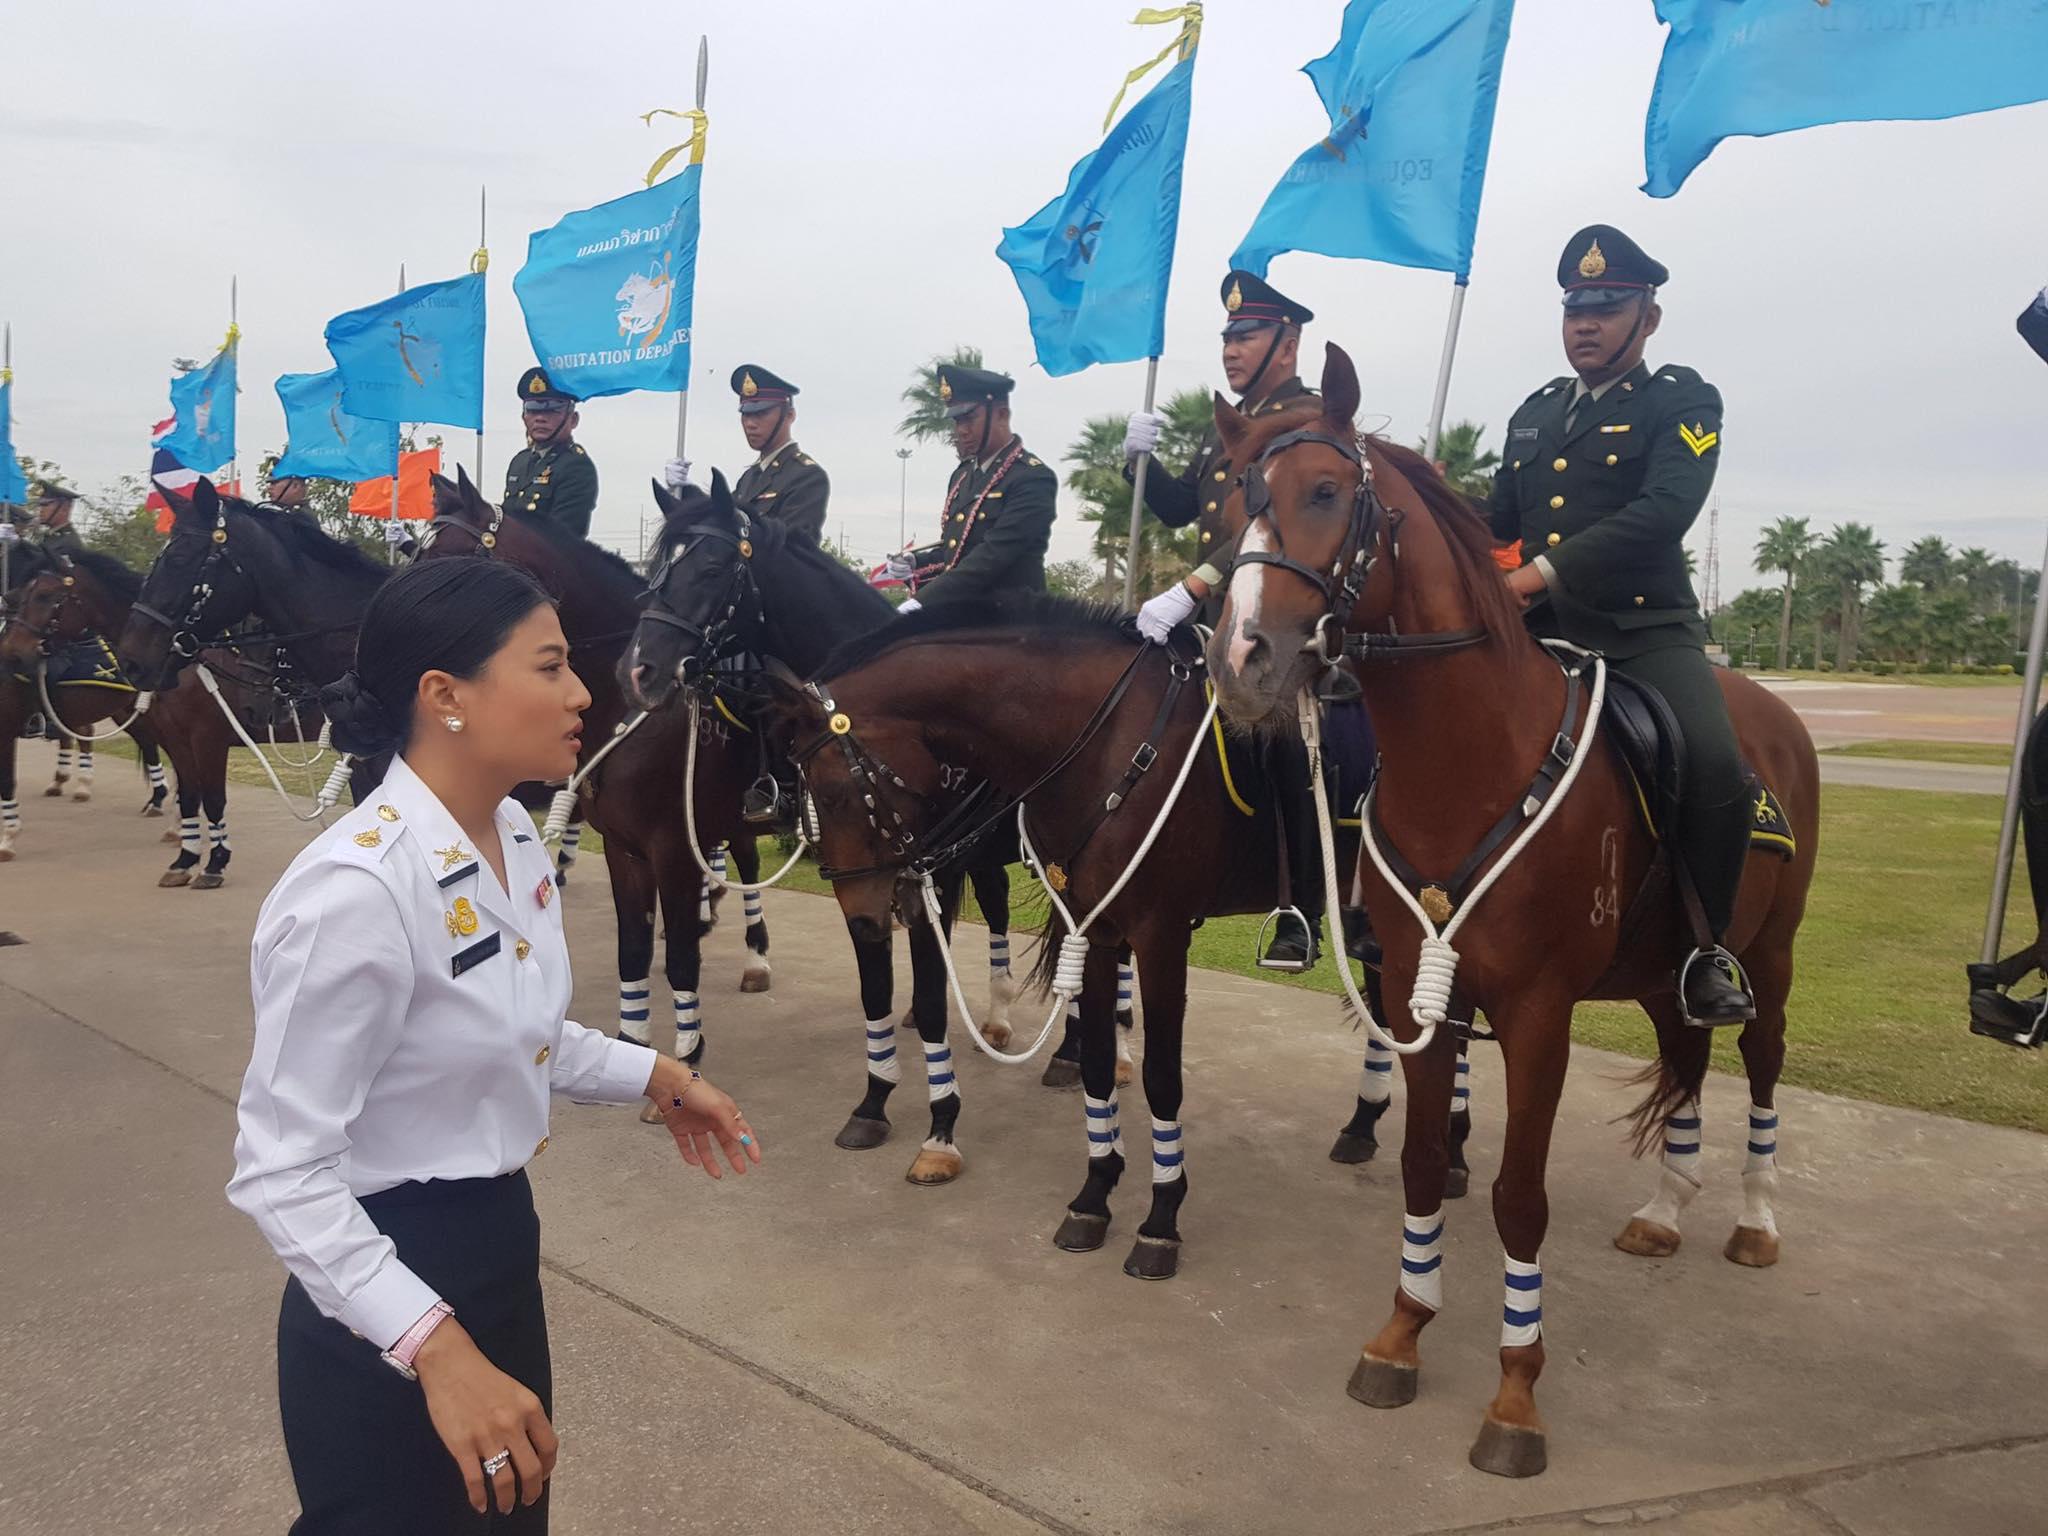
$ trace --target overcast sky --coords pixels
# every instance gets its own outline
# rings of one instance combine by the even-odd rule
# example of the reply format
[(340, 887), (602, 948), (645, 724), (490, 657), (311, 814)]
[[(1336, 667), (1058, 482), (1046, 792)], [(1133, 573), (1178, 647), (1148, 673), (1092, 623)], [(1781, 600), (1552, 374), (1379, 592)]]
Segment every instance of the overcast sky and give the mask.
[[(103, 0), (0, 0), (0, 54), (14, 63), (0, 108), (0, 315), (14, 322), (17, 448), (56, 461), (89, 492), (148, 463), (147, 427), (164, 416), (171, 358), (209, 356), (225, 331), (230, 274), (239, 274), (245, 464), (281, 444), (275, 375), (326, 368), (325, 319), (390, 292), (402, 260), (414, 282), (459, 274), (476, 242), (478, 186), (490, 190), (490, 398), (484, 484), (496, 494), (519, 427), (513, 384), (532, 357), (510, 286), (531, 230), (631, 189), (676, 126), (642, 127), (639, 111), (688, 105), (698, 33), (711, 36), (710, 137), (695, 315), (690, 457), (736, 473), (747, 459), (726, 377), (740, 361), (762, 362), (803, 386), (799, 439), (833, 476), (829, 535), (872, 557), (897, 543), (900, 393), (917, 363), (962, 342), (1017, 376), (1016, 425), (1034, 450), (1057, 463), (1086, 417), (1139, 403), (1142, 363), (1052, 380), (1033, 368), (1023, 305), (994, 243), (1063, 186), (1125, 71), (1165, 44), (1165, 28), (1132, 28), (1133, 0), (673, 3), (365, 0), (346, 6), (226, 0), (169, 9)], [(1724, 597), (1751, 580), (1747, 560), (1761, 524), (1781, 514), (1870, 521), (1894, 551), (1926, 532), (2036, 562), (2048, 506), (2042, 432), (2048, 375), (2013, 333), (2013, 319), (2048, 276), (2039, 168), (2048, 156), (2048, 106), (1941, 123), (1854, 125), (1724, 144), (1672, 201), (1642, 196), (1642, 121), (1663, 37), (1649, 0), (1520, 0), (1506, 66), (1450, 414), (1486, 422), (1494, 446), (1522, 396), (1562, 370), (1554, 266), (1566, 236), (1590, 221), (1618, 223), (1673, 271), (1652, 359), (1698, 367), (1727, 397), (1720, 484)], [(1213, 0), (1200, 56), (1161, 392), (1218, 383), (1216, 290), (1225, 263), (1276, 177), (1327, 125), (1301, 66), (1335, 41), (1341, 0)], [(1446, 275), (1292, 254), (1271, 277), (1318, 313), (1304, 359), (1335, 338), (1359, 361), (1367, 409), (1410, 440), (1424, 429), (1450, 287)], [(590, 404), (580, 434), (604, 476), (594, 536), (632, 552), (673, 432), (674, 397), (632, 394)], [(931, 535), (951, 455), (924, 445), (909, 462), (910, 533)], [(1054, 557), (1085, 553), (1086, 535), (1064, 494)]]

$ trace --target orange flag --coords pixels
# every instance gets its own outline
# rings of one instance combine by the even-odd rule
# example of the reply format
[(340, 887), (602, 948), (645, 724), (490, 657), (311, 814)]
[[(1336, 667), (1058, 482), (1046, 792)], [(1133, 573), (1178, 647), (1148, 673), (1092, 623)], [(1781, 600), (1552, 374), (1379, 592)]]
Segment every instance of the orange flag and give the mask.
[[(401, 453), (398, 478), (399, 494), (398, 517), (408, 520), (429, 520), (433, 514), (431, 476), (440, 470), (440, 448)], [(349, 507), (351, 513), (389, 519), (392, 505), (392, 482), (389, 476), (356, 483)]]

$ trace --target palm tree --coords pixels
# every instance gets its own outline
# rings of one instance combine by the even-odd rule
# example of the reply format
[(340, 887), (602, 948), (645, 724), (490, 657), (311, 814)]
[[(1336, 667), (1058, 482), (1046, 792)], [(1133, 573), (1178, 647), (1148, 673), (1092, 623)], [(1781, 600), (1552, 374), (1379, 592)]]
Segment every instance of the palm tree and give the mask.
[(900, 396), (911, 408), (897, 428), (898, 434), (916, 442), (948, 442), (951, 437), (951, 423), (945, 414), (946, 402), (941, 398), (938, 368), (943, 367), (982, 368), (984, 353), (977, 347), (960, 345), (950, 354), (935, 356), (915, 372), (911, 385)]
[[(1096, 524), (1095, 553), (1102, 563), (1102, 591), (1118, 592), (1127, 551), (1132, 487), (1124, 476), (1123, 444), (1127, 419), (1121, 415), (1104, 415), (1085, 421), (1080, 436), (1068, 447), (1064, 461), (1072, 466), (1065, 483), (1081, 505), (1081, 519)], [(1211, 395), (1199, 389), (1180, 392), (1165, 403), (1166, 423), (1159, 446), (1159, 458), (1148, 474), (1169, 474), (1193, 457), (1198, 439), (1212, 419)], [(1137, 589), (1148, 593), (1194, 564), (1195, 529), (1171, 529), (1148, 517), (1140, 523)]]
[(1784, 576), (1777, 659), (1777, 666), (1782, 670), (1789, 666), (1795, 578), (1814, 548), (1816, 540), (1810, 530), (1808, 518), (1782, 517), (1766, 527), (1754, 550), (1754, 562), (1761, 572), (1781, 571)]
[(1874, 653), (1887, 660), (1905, 662), (1920, 659), (1925, 642), (1924, 615), (1921, 588), (1903, 582), (1897, 585), (1883, 587), (1871, 597), (1867, 613), (1869, 639)]
[(1957, 552), (1951, 570), (1951, 576), (1968, 594), (1974, 612), (1983, 613), (2002, 606), (2012, 587), (2010, 579), (2001, 582), (1993, 558), (1982, 547), (1970, 547)]
[[(1483, 425), (1466, 419), (1443, 427), (1437, 447), (1437, 460), (1444, 465), (1445, 477), (1452, 486), (1468, 496), (1483, 500), (1491, 494), (1494, 473), (1500, 462), (1499, 453), (1481, 448), (1486, 429)], [(1426, 440), (1417, 440), (1416, 447), (1419, 452), (1426, 447)]]
[(1931, 595), (1947, 585), (1953, 574), (1953, 562), (1949, 547), (1941, 537), (1930, 535), (1917, 540), (1905, 553), (1901, 560), (1900, 581), (1918, 586), (1924, 592)]
[(1924, 626), (1927, 651), (1931, 660), (1945, 664), (1974, 659), (1972, 654), (1975, 638), (1967, 594), (1952, 590), (1936, 598), (1928, 607)]
[(1885, 575), (1884, 546), (1869, 525), (1853, 522), (1837, 525), (1817, 550), (1823, 568), (1836, 584), (1840, 595), (1840, 620), (1836, 666), (1838, 672), (1849, 669), (1856, 657), (1864, 587), (1882, 584)]

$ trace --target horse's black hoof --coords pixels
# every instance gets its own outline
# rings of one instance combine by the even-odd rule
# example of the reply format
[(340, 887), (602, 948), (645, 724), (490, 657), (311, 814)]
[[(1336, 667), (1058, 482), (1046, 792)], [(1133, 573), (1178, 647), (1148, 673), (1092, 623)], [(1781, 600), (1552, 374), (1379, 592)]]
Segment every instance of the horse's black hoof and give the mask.
[(1378, 1149), (1376, 1139), (1370, 1135), (1357, 1135), (1343, 1130), (1338, 1135), (1329, 1154), (1330, 1160), (1341, 1164), (1354, 1165), (1363, 1164), (1373, 1160)]
[(1470, 1464), (1479, 1470), (1503, 1477), (1524, 1478), (1541, 1474), (1547, 1467), (1546, 1437), (1542, 1431), (1500, 1424), (1490, 1418), (1483, 1421), (1481, 1430), (1469, 1454)]
[(1082, 1081), (1081, 1069), (1078, 1063), (1055, 1057), (1049, 1060), (1041, 1076), (1041, 1085), (1049, 1088), (1068, 1089), (1080, 1086)]
[(1126, 1274), (1139, 1279), (1155, 1281), (1173, 1278), (1177, 1273), (1181, 1245), (1179, 1240), (1155, 1238), (1139, 1235), (1123, 1267)]
[(1055, 1246), (1065, 1251), (1079, 1253), (1096, 1251), (1104, 1246), (1110, 1221), (1109, 1216), (1074, 1212), (1070, 1210), (1066, 1215), (1053, 1239)]
[(1452, 1200), (1465, 1198), (1469, 1191), (1470, 1175), (1468, 1169), (1452, 1168), (1447, 1173), (1443, 1198)]
[(890, 1134), (890, 1122), (884, 1119), (870, 1119), (854, 1114), (835, 1138), (835, 1147), (846, 1150), (868, 1150), (884, 1145)]
[(706, 1047), (706, 1042), (701, 1036), (697, 1043), (688, 1053), (681, 1057), (684, 1064), (693, 1067), (699, 1066), (705, 1057)]
[(191, 888), (197, 890), (206, 890), (217, 889), (224, 885), (224, 874), (212, 872), (202, 872), (194, 877), (191, 882)]
[(1362, 1355), (1347, 1385), (1347, 1395), (1362, 1403), (1378, 1408), (1394, 1408), (1407, 1405), (1416, 1398), (1419, 1376), (1419, 1368), (1377, 1359), (1369, 1355)]

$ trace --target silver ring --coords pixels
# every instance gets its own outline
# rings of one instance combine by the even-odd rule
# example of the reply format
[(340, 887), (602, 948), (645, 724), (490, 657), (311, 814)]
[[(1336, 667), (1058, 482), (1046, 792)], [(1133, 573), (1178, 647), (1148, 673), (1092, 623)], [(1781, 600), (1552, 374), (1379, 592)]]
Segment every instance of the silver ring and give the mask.
[(508, 1447), (482, 1461), (483, 1472), (488, 1477), (494, 1477), (508, 1465), (511, 1459), (511, 1453)]

